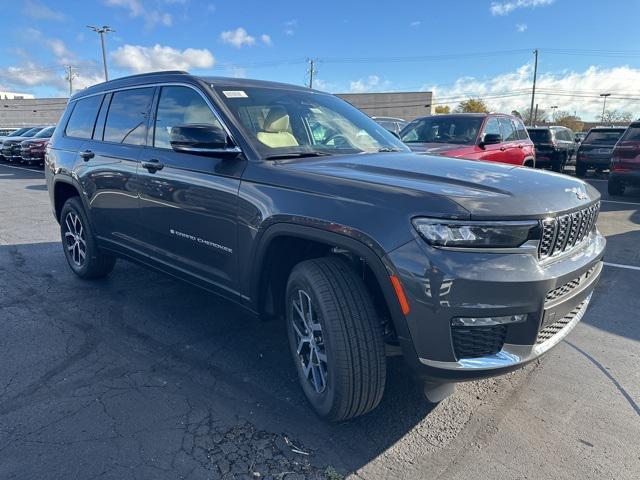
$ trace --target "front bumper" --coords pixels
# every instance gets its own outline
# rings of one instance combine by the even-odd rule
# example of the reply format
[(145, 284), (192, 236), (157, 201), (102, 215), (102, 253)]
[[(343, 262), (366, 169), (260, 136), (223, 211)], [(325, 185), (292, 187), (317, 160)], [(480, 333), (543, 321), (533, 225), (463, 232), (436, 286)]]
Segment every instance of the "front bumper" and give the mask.
[(640, 170), (611, 170), (609, 176), (609, 181), (618, 181), (625, 184), (640, 185)]
[[(502, 374), (518, 368), (542, 355), (566, 337), (584, 315), (601, 272), (605, 240), (599, 233), (593, 233), (583, 247), (549, 263), (541, 263), (535, 255), (524, 253), (484, 253), (449, 251), (431, 247), (418, 238), (387, 255), (397, 270), (412, 311), (404, 318), (410, 338), (399, 338), (406, 359), (419, 375), (425, 379), (443, 382), (471, 380)], [(451, 322), (453, 317), (493, 317), (526, 314), (526, 321), (495, 330), (499, 333), (497, 348), (485, 353), (467, 355), (461, 346), (474, 342), (473, 337), (462, 338)], [(480, 351), (484, 341), (496, 346), (495, 335), (479, 337)], [(479, 327), (469, 327), (468, 332)]]

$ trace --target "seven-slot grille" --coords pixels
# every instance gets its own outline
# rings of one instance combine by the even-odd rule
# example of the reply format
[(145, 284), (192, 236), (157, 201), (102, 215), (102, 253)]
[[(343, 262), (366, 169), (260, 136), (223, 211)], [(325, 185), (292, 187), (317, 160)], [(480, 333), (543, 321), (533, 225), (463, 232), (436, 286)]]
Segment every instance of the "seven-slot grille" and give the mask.
[(599, 202), (579, 211), (543, 220), (542, 225), (543, 228), (542, 237), (539, 248), (539, 257), (542, 259), (554, 256), (569, 250), (583, 241), (593, 229), (595, 225), (599, 211), (600, 205)]

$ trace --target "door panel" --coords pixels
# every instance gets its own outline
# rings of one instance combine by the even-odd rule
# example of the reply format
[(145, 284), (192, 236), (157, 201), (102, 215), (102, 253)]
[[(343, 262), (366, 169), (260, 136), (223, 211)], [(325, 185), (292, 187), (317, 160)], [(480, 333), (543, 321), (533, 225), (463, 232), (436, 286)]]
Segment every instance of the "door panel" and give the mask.
[(213, 113), (209, 104), (197, 90), (181, 86), (166, 86), (159, 92), (153, 121), (155, 134), (150, 140), (151, 145), (144, 149), (138, 174), (140, 201), (140, 223), (144, 226), (143, 247), (146, 253), (171, 266), (195, 275), (226, 290), (236, 291), (237, 252), (237, 201), (241, 175), (246, 164), (244, 157), (226, 158), (173, 151), (170, 146), (170, 134), (172, 126), (190, 124), (214, 124), (223, 128)]

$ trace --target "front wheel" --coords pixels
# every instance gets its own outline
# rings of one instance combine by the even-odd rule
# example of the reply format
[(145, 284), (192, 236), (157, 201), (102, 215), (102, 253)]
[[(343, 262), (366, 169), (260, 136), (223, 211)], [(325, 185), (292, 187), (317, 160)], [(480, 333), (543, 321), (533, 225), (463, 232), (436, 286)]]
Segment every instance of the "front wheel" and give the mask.
[(365, 414), (375, 408), (382, 398), (386, 379), (386, 362), (381, 325), (370, 296), (362, 280), (341, 258), (326, 257), (302, 262), (294, 268), (288, 280), (286, 298), (286, 321), (291, 351), (303, 391), (314, 409), (322, 417), (331, 421), (341, 421)]
[(65, 255), (69, 266), (74, 273), (80, 277), (87, 279), (107, 276), (113, 269), (116, 261), (115, 257), (106, 253), (98, 248), (81, 201), (78, 197), (72, 197), (66, 201), (61, 211), (60, 220), (61, 237)]

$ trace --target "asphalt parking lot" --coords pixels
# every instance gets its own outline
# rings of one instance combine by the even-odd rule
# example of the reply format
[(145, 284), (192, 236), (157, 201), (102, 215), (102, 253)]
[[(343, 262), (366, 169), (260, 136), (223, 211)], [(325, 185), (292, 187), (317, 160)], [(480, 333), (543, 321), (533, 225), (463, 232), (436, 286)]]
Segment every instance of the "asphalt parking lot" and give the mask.
[(425, 402), (419, 385), (408, 376), (397, 359), (392, 359), (386, 394), (380, 407), (366, 416), (344, 424), (329, 425), (316, 418), (305, 403), (290, 362), (283, 324), (260, 322), (230, 304), (186, 284), (122, 261), (106, 281), (86, 282), (74, 277), (65, 262), (41, 171), (0, 164), (0, 479), (90, 479), (338, 478), (555, 479), (640, 479), (640, 294), (640, 189), (618, 198), (606, 196), (606, 176), (588, 180), (604, 194), (599, 226), (609, 241), (604, 272), (588, 313), (568, 338), (543, 359), (509, 376), (459, 386), (456, 394), (437, 406)]

